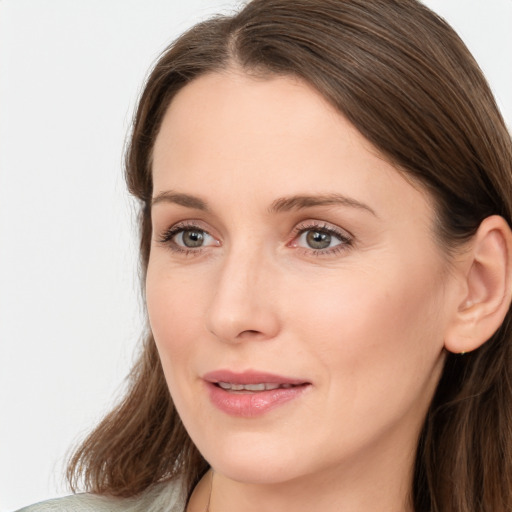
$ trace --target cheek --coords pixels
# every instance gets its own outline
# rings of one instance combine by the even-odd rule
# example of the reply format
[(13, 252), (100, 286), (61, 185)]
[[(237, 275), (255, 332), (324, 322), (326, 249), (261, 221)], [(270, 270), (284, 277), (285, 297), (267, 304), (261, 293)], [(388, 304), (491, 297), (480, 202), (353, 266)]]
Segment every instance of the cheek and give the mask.
[(201, 313), (206, 305), (205, 294), (192, 284), (194, 280), (186, 279), (180, 279), (179, 273), (168, 273), (150, 265), (147, 276), (146, 287), (146, 300), (150, 325), (167, 376), (171, 364), (185, 368), (181, 363), (201, 339), (198, 335), (199, 329), (203, 328), (204, 324)]
[(294, 290), (294, 311), (289, 313), (295, 320), (295, 333), (305, 350), (312, 351), (320, 363), (319, 374), (330, 380), (326, 389), (335, 394), (340, 393), (355, 403), (371, 405), (375, 398), (387, 394), (395, 397), (398, 402), (421, 390), (437, 378), (436, 368), (442, 351), (444, 323), (442, 285), (433, 281), (430, 273), (423, 279), (417, 275), (415, 280), (408, 278), (413, 274), (388, 268), (386, 272), (374, 273), (349, 273), (313, 293), (303, 293), (299, 290)]
[(189, 416), (193, 418), (197, 415), (197, 411), (191, 410), (191, 404), (196, 404), (196, 399), (193, 395), (194, 383), (197, 379), (194, 370), (195, 357), (200, 350), (205, 336), (200, 335), (200, 329), (205, 324), (201, 322), (202, 301), (204, 297), (191, 283), (190, 279), (186, 282), (182, 281), (177, 272), (168, 272), (164, 269), (159, 269), (149, 266), (146, 285), (146, 299), (150, 325), (159, 355), (166, 381), (174, 403), (184, 422)]

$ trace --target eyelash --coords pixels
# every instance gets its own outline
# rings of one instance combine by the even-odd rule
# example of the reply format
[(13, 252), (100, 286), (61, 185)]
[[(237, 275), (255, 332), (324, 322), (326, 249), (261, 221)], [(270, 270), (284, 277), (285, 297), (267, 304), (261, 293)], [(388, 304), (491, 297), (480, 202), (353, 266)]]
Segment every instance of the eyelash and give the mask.
[(300, 236), (309, 231), (314, 231), (327, 234), (336, 238), (340, 241), (340, 243), (330, 248), (324, 249), (317, 249), (301, 247), (297, 247), (297, 249), (302, 250), (316, 257), (336, 255), (347, 250), (353, 245), (353, 237), (346, 232), (325, 223), (312, 222), (310, 221), (298, 225), (294, 228), (292, 241), (290, 243), (298, 239)]
[(185, 255), (198, 255), (204, 251), (205, 247), (194, 248), (186, 248), (179, 245), (173, 241), (173, 238), (180, 233), (188, 230), (205, 233), (211, 236), (209, 232), (195, 224), (187, 223), (180, 223), (170, 227), (162, 233), (158, 240), (159, 243), (169, 248), (171, 251)]
[[(340, 241), (340, 243), (331, 248), (323, 249), (317, 249), (295, 246), (298, 250), (302, 250), (310, 255), (319, 256), (329, 256), (345, 251), (353, 245), (353, 238), (344, 231), (339, 230), (330, 225), (323, 223), (308, 222), (297, 225), (294, 229), (291, 241), (287, 243), (288, 247), (302, 235), (309, 231), (315, 231), (327, 234), (334, 237)], [(188, 230), (201, 232), (206, 234), (212, 236), (208, 231), (195, 224), (189, 223), (180, 223), (170, 227), (162, 233), (158, 239), (158, 243), (168, 247), (171, 251), (185, 255), (200, 255), (206, 247), (190, 248), (184, 248), (173, 241), (173, 238), (180, 233)]]

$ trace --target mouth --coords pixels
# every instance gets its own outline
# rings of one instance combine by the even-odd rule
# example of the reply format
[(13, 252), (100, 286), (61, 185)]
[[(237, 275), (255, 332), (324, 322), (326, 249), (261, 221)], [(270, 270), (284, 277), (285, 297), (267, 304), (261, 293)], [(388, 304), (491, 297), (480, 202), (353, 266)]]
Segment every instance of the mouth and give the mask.
[(296, 386), (300, 386), (304, 384), (300, 384), (294, 385), (286, 383), (285, 384), (269, 383), (245, 384), (238, 384), (226, 382), (217, 382), (213, 384), (221, 388), (226, 391), (239, 392), (259, 392), (272, 390), (279, 389), (289, 389)]
[(308, 388), (312, 387), (310, 382), (304, 380), (266, 373), (251, 371), (239, 373), (223, 370), (219, 370), (204, 375), (203, 379), (209, 392), (209, 396), (211, 403), (223, 412), (233, 416), (248, 418), (262, 415), (275, 408), (300, 397)]

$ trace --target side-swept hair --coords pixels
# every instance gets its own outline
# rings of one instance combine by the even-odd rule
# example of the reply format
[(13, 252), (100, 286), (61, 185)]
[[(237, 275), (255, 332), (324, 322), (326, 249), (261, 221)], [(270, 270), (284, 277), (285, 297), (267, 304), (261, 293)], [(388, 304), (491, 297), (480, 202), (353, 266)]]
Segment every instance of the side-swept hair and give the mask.
[[(145, 279), (151, 239), (152, 149), (166, 110), (178, 90), (205, 73), (225, 70), (235, 66), (251, 74), (295, 76), (311, 85), (344, 115), (398, 170), (423, 185), (435, 202), (438, 242), (449, 252), (474, 234), (482, 220), (493, 213), (503, 216), (511, 225), (512, 199), (512, 142), (489, 87), (469, 51), (448, 24), (416, 0), (252, 0), (236, 15), (213, 18), (190, 29), (165, 51), (148, 78), (138, 106), (126, 159), (126, 176), (129, 189), (140, 202), (140, 242), (142, 274)], [(435, 396), (426, 416), (417, 451), (411, 499), (416, 512), (495, 512), (512, 510), (512, 332), (509, 312), (499, 331), (479, 349), (463, 356), (449, 354)], [(72, 456), (67, 475), (72, 486), (82, 479), (87, 490), (101, 494), (131, 497), (165, 479), (181, 478), (189, 492), (209, 467), (188, 436), (172, 403), (151, 333), (131, 374), (131, 386), (123, 400), (99, 425)]]

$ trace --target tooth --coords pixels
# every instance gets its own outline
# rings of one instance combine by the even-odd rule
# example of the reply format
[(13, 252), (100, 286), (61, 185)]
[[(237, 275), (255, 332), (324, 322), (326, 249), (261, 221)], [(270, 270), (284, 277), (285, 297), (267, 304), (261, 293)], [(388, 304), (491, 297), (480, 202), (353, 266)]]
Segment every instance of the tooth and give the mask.
[(232, 391), (244, 391), (259, 392), (267, 390), (274, 390), (279, 388), (288, 389), (293, 387), (293, 385), (287, 383), (283, 384), (271, 383), (245, 384), (238, 384), (223, 382), (218, 382), (217, 385), (221, 388), (225, 390)]
[(263, 391), (266, 389), (266, 385), (264, 384), (248, 384), (244, 386), (244, 390), (245, 389), (249, 391)]

